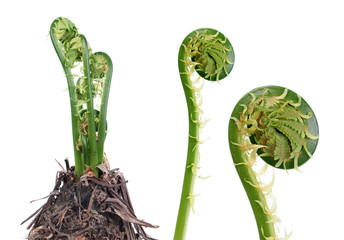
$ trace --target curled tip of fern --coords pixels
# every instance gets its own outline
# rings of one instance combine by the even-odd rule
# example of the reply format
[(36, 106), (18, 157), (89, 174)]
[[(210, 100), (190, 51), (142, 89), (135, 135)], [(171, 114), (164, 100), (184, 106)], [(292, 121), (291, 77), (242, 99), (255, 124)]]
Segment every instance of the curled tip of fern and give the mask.
[(72, 68), (76, 62), (80, 62), (82, 59), (82, 43), (81, 36), (78, 32), (78, 30), (73, 22), (72, 22), (67, 18), (60, 17), (55, 19), (51, 26), (50, 34), (53, 35), (60, 46), (62, 52), (65, 59), (64, 65), (67, 67)]
[(194, 67), (200, 76), (210, 81), (218, 81), (223, 79), (231, 72), (234, 65), (235, 55), (231, 44), (229, 40), (220, 32), (216, 30), (209, 28), (202, 28), (194, 31), (189, 34), (184, 40), (182, 45), (185, 50), (185, 54), (187, 58), (191, 59)]
[(62, 43), (70, 41), (77, 36), (78, 36), (78, 31), (74, 23), (69, 20), (68, 18), (60, 17), (56, 19), (55, 18), (54, 24), (55, 22), (54, 28), (57, 40), (61, 41)]
[(233, 111), (231, 121), (235, 122), (235, 124), (230, 125), (229, 134), (233, 131), (237, 131), (241, 137), (246, 138), (254, 145), (256, 144), (265, 146), (258, 149), (257, 153), (265, 162), (274, 167), (282, 169), (296, 169), (308, 161), (312, 156), (316, 149), (318, 143), (319, 127), (315, 115), (313, 111), (306, 101), (294, 92), (285, 88), (277, 86), (266, 86), (258, 88), (252, 90), (240, 99)]

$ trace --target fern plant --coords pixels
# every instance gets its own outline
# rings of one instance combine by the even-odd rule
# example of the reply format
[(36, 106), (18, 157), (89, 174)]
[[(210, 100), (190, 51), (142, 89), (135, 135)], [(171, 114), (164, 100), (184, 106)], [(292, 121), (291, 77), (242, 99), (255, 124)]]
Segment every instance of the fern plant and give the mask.
[(201, 90), (204, 83), (204, 79), (211, 81), (219, 81), (228, 75), (232, 70), (234, 62), (234, 54), (232, 46), (228, 39), (221, 33), (216, 30), (207, 28), (203, 28), (194, 31), (185, 37), (179, 49), (178, 62), (180, 77), (185, 94), (188, 111), (189, 126), (188, 149), (182, 190), (177, 220), (174, 237), (175, 240), (181, 240), (185, 239), (190, 211), (192, 208), (195, 196), (193, 190), (199, 162), (200, 158), (199, 146), (202, 142), (200, 139), (200, 130), (203, 128), (207, 121), (204, 117), (201, 107), (202, 103), (202, 99)]
[[(53, 45), (61, 63), (67, 79), (70, 100), (73, 138), (73, 144), (75, 164), (75, 172), (78, 178), (82, 175), (84, 171), (91, 171), (98, 177), (98, 169), (95, 167), (103, 162), (104, 157), (104, 144), (106, 136), (107, 125), (106, 118), (108, 101), (113, 68), (111, 59), (106, 53), (102, 52), (93, 53), (86, 40), (85, 35), (79, 34), (76, 27), (69, 19), (60, 17), (53, 22), (50, 29), (50, 35)], [(100, 101), (100, 107), (96, 110), (94, 101)], [(73, 71), (80, 64), (80, 70), (78, 74)]]
[[(51, 40), (64, 70), (67, 80), (70, 99), (75, 167), (70, 167), (67, 160), (67, 170), (61, 166), (62, 170), (57, 173), (54, 187), (45, 204), (21, 224), (34, 217), (27, 229), (31, 229), (28, 240), (47, 239), (84, 239), (95, 240), (102, 239), (155, 240), (145, 233), (144, 227), (157, 227), (136, 217), (129, 195), (124, 176), (118, 169), (110, 169), (104, 151), (104, 145), (107, 128), (106, 116), (112, 72), (112, 63), (110, 57), (102, 52), (93, 53), (83, 35), (78, 33), (77, 27), (69, 19), (60, 17), (53, 21), (50, 30)], [(81, 66), (78, 72), (77, 66)]]
[[(292, 91), (278, 86), (267, 86), (254, 89), (242, 97), (233, 110), (229, 124), (229, 132), (228, 132), (230, 151), (237, 171), (248, 197), (256, 219), (259, 235), (261, 240), (269, 239), (267, 240), (288, 239), (290, 234), (285, 233), (284, 237), (279, 234), (280, 230), (278, 226), (279, 219), (276, 215), (276, 204), (274, 196), (272, 194), (272, 186), (274, 182), (274, 173), (270, 183), (264, 183), (261, 176), (266, 173), (268, 164), (273, 167), (286, 170), (291, 169), (299, 170), (299, 167), (309, 160), (317, 147), (319, 130), (317, 121), (313, 111), (304, 99)], [(257, 155), (267, 163), (262, 169), (255, 168)]]

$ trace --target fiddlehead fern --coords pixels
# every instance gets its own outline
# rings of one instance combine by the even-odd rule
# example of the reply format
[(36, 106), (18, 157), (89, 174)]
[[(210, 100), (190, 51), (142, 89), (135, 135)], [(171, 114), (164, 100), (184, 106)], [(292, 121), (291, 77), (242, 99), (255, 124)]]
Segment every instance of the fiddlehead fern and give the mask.
[[(241, 98), (234, 109), (229, 124), (229, 144), (233, 160), (242, 183), (245, 189), (252, 207), (256, 220), (259, 233), (260, 239), (280, 239), (276, 232), (276, 220), (278, 219), (275, 214), (276, 206), (275, 200), (272, 194), (271, 188), (273, 184), (274, 176), (270, 184), (264, 184), (261, 180), (261, 176), (254, 168), (257, 155), (261, 157), (266, 163), (276, 168), (289, 169), (297, 169), (310, 159), (316, 148), (318, 141), (318, 125), (314, 114), (312, 110), (305, 100), (295, 93), (287, 89), (276, 86), (269, 86), (254, 89)], [(272, 205), (267, 203), (272, 201)]]
[[(106, 121), (106, 113), (112, 74), (112, 63), (110, 57), (106, 54), (102, 52), (92, 53), (84, 36), (80, 34), (75, 26), (69, 19), (60, 17), (52, 23), (50, 30), (50, 36), (54, 47), (64, 70), (67, 80), (68, 85), (71, 109), (73, 140), (75, 163), (75, 171), (77, 176), (81, 176), (88, 166), (97, 177), (98, 175), (97, 165), (103, 162), (104, 148), (104, 144), (107, 126)], [(94, 100), (98, 97), (100, 100), (100, 110), (94, 108)], [(81, 68), (78, 76), (72, 70), (79, 64), (81, 64)], [(76, 84), (74, 82), (74, 77), (78, 77)]]
[(180, 76), (185, 94), (188, 109), (189, 127), (189, 135), (187, 159), (184, 176), (184, 180), (175, 232), (174, 239), (179, 240), (185, 239), (188, 220), (190, 211), (194, 200), (193, 189), (199, 161), (200, 157), (199, 146), (202, 142), (200, 139), (200, 129), (203, 128), (207, 121), (204, 117), (201, 107), (202, 103), (202, 99), (201, 90), (204, 83), (203, 78), (212, 81), (219, 81), (228, 75), (233, 68), (234, 60), (234, 53), (231, 44), (225, 36), (219, 32), (213, 29), (199, 29), (190, 33), (183, 41), (179, 51), (178, 62)]

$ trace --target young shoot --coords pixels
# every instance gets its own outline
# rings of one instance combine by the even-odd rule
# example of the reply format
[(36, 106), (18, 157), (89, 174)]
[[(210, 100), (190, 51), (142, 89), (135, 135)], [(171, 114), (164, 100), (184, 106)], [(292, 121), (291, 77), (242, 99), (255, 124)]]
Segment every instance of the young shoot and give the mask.
[(273, 239), (288, 239), (290, 235), (286, 233), (285, 236), (278, 236), (279, 228), (279, 219), (275, 214), (277, 206), (274, 198), (272, 194), (272, 186), (274, 182), (274, 173), (270, 183), (263, 183), (262, 176), (267, 170), (255, 171), (255, 165), (257, 156), (263, 159), (267, 164), (279, 169), (294, 169), (299, 170), (299, 167), (309, 160), (317, 147), (319, 130), (316, 118), (312, 110), (305, 100), (295, 93), (288, 89), (277, 86), (267, 86), (254, 89), (242, 97), (233, 110), (229, 124), (229, 144), (233, 160), (240, 179), (244, 187), (256, 219), (260, 240)]
[[(67, 18), (59, 17), (52, 22), (50, 30), (50, 35), (53, 45), (61, 63), (66, 76), (69, 93), (71, 112), (74, 156), (75, 160), (75, 172), (78, 178), (87, 170), (91, 170), (97, 178), (98, 172), (97, 165), (103, 163), (104, 155), (104, 144), (106, 135), (107, 125), (106, 119), (108, 99), (112, 75), (112, 63), (110, 58), (105, 52), (99, 52), (93, 53), (86, 40), (85, 36), (78, 33), (78, 30), (72, 22)], [(94, 105), (94, 101), (98, 98), (100, 102), (99, 110)], [(75, 74), (75, 68), (79, 66), (79, 71)]]
[(190, 211), (192, 209), (196, 194), (193, 193), (194, 184), (197, 173), (200, 156), (199, 145), (203, 143), (200, 138), (200, 131), (208, 121), (204, 118), (201, 106), (203, 101), (201, 91), (205, 79), (211, 81), (219, 81), (228, 75), (232, 70), (234, 62), (234, 54), (230, 41), (222, 34), (214, 29), (204, 28), (191, 32), (184, 40), (181, 45), (179, 50), (178, 61), (180, 76), (185, 95), (188, 110), (189, 128), (188, 148), (187, 157), (184, 175), (184, 179), (175, 231), (174, 240), (184, 240), (186, 237), (186, 233)]

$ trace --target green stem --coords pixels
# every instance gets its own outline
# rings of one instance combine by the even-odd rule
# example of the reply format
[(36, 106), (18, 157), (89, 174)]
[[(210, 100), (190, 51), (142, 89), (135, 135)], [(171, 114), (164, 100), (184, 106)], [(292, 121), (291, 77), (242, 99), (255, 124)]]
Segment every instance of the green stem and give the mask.
[(196, 107), (195, 109), (194, 103), (192, 99), (196, 99), (194, 92), (190, 88), (191, 85), (190, 78), (185, 74), (188, 70), (185, 64), (186, 59), (185, 56), (185, 50), (183, 46), (181, 46), (179, 51), (179, 55), (178, 60), (180, 76), (185, 94), (187, 104), (189, 120), (189, 137), (188, 144), (187, 159), (185, 169), (183, 185), (179, 209), (175, 231), (174, 240), (180, 240), (185, 239), (191, 206), (191, 201), (190, 197), (192, 197), (194, 185), (196, 174), (192, 170), (193, 164), (196, 164), (197, 154), (199, 154), (198, 146), (199, 132), (199, 125), (194, 122), (193, 119), (198, 119), (199, 115)]
[(89, 51), (87, 42), (85, 37), (81, 34), (80, 33), (80, 37), (82, 41), (83, 55), (82, 53), (83, 66), (84, 76), (86, 84), (87, 107), (88, 137), (89, 142), (90, 160), (90, 166), (92, 170), (96, 177), (98, 177), (98, 170), (96, 166), (98, 162), (97, 148), (96, 133), (96, 127), (95, 122), (93, 102), (92, 83), (90, 75), (89, 60)]
[[(233, 160), (237, 171), (239, 176), (247, 195), (255, 217), (259, 233), (260, 240), (265, 240), (264, 235), (268, 237), (272, 237), (276, 236), (275, 232), (274, 223), (267, 223), (271, 220), (271, 216), (264, 213), (263, 208), (255, 201), (259, 201), (263, 206), (268, 206), (266, 200), (265, 195), (253, 187), (248, 182), (254, 185), (258, 185), (258, 181), (256, 176), (252, 169), (243, 164), (248, 161), (247, 157), (240, 147), (234, 144), (230, 144), (230, 148)], [(238, 133), (236, 124), (231, 120), (229, 124), (229, 132), (230, 130), (229, 138), (229, 142), (232, 143), (244, 144), (244, 140)], [(261, 232), (263, 226), (264, 236), (262, 230)]]
[(98, 136), (98, 164), (100, 164), (103, 162), (104, 148), (104, 144), (106, 136), (107, 127), (107, 123), (106, 119), (108, 102), (109, 95), (111, 82), (112, 77), (113, 67), (111, 59), (106, 53), (102, 52), (98, 52), (94, 54), (101, 55), (105, 58), (105, 59), (107, 63), (107, 68), (106, 77), (105, 77), (103, 90), (100, 108), (99, 115)]
[(75, 162), (75, 172), (77, 176), (82, 175), (83, 171), (83, 166), (80, 152), (77, 148), (77, 141), (79, 137), (79, 117), (78, 112), (77, 99), (75, 91), (75, 87), (73, 77), (71, 71), (71, 69), (66, 66), (66, 60), (63, 54), (63, 52), (56, 37), (54, 28), (55, 24), (60, 20), (56, 19), (51, 25), (50, 30), (50, 36), (55, 50), (61, 63), (66, 76), (68, 85), (70, 102), (71, 110), (72, 132), (73, 138), (73, 146)]
[(83, 169), (86, 170), (86, 166), (89, 166), (90, 164), (88, 155), (88, 151), (87, 136), (83, 134), (81, 134), (81, 138), (82, 150), (83, 148), (82, 153), (82, 159)]

